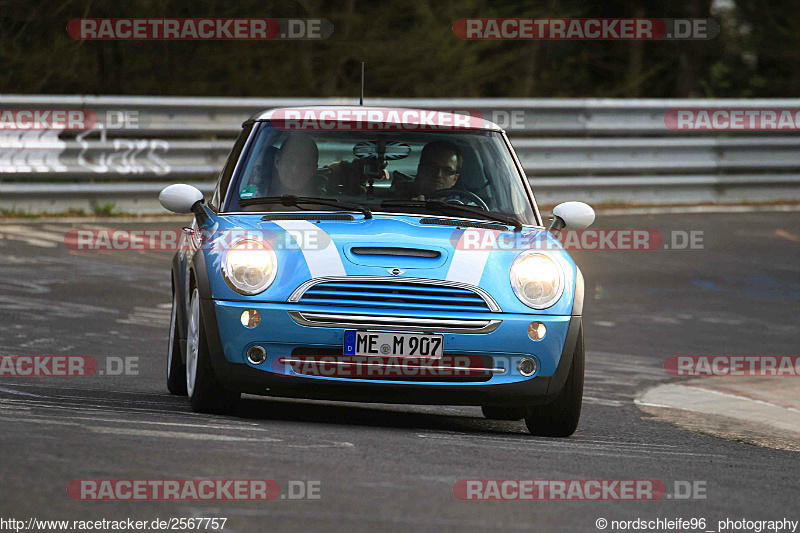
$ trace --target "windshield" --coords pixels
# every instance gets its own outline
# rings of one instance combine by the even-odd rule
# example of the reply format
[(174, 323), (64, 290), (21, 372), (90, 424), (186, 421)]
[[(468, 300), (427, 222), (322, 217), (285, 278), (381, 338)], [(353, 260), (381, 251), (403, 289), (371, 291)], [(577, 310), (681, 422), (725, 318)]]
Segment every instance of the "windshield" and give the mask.
[[(518, 171), (501, 134), (484, 130), (435, 132), (317, 131), (309, 132), (289, 132), (278, 129), (267, 123), (261, 123), (230, 189), (226, 211), (284, 211), (297, 209), (279, 204), (258, 204), (257, 198), (290, 195), (337, 200), (344, 203), (358, 203), (378, 212), (395, 212), (443, 215), (434, 208), (437, 201), (474, 207), (487, 212), (513, 217), (524, 224), (538, 224)], [(332, 209), (323, 205), (301, 206), (321, 210)], [(463, 216), (448, 211), (447, 216)], [(476, 218), (467, 213), (464, 218)]]

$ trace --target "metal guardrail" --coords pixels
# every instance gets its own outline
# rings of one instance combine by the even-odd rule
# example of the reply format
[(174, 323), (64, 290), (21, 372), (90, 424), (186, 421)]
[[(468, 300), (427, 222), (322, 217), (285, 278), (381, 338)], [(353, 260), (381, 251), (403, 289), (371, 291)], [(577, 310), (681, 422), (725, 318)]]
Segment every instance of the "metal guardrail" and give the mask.
[[(675, 109), (800, 109), (800, 99), (651, 100), (589, 99), (368, 99), (368, 105), (448, 110), (478, 114), (506, 128), (541, 204), (568, 199), (658, 203), (800, 199), (800, 137), (793, 131), (751, 132), (676, 132), (666, 127), (665, 114)], [(0, 206), (37, 210), (58, 209), (61, 203), (116, 203), (122, 210), (159, 211), (155, 195), (163, 185), (178, 181), (198, 182), (206, 191), (221, 168), (242, 121), (257, 111), (273, 107), (342, 104), (354, 105), (354, 99), (129, 97), (20, 95), (0, 96), (0, 111), (12, 109), (86, 109), (95, 112), (101, 121), (93, 131), (20, 131), (0, 129)], [(129, 118), (128, 127), (115, 129), (111, 119)]]
[[(746, 110), (799, 108), (800, 99), (595, 99), (591, 98), (537, 99), (423, 99), (367, 98), (367, 104), (372, 106), (407, 107), (429, 109), (474, 111), (504, 127), (512, 136), (520, 133), (551, 135), (673, 135), (686, 136), (686, 132), (673, 132), (664, 126), (664, 114), (672, 109), (742, 109)], [(181, 136), (203, 133), (211, 135), (236, 135), (242, 120), (256, 112), (273, 107), (323, 105), (357, 105), (357, 98), (247, 98), (118, 96), (0, 95), (0, 109), (91, 109), (101, 113), (108, 111), (138, 111), (149, 119), (144, 128), (151, 136)]]

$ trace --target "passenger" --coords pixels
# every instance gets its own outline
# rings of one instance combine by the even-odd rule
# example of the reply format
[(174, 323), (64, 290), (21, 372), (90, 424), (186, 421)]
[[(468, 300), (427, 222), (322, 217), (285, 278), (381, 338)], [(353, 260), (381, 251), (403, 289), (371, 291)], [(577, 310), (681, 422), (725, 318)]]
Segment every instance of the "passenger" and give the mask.
[(245, 188), (242, 192), (242, 197), (294, 195), (299, 196), (319, 196), (318, 188), (313, 178), (317, 169), (319, 154), (318, 147), (311, 137), (302, 133), (293, 132), (288, 135), (279, 148), (269, 147), (264, 151), (261, 162), (254, 167), (253, 171), (255, 175), (251, 182), (251, 187)]

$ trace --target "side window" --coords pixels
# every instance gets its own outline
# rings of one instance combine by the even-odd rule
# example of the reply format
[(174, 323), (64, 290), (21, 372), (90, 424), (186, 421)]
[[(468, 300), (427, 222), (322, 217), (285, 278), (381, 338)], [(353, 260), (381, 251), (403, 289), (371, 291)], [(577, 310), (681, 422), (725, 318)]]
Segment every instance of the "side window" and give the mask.
[(253, 121), (245, 124), (230, 153), (223, 169), (221, 173), (211, 199), (208, 205), (213, 211), (219, 211), (223, 200), (227, 191), (235, 168), (240, 155), (254, 125)]
[(238, 183), (236, 188), (232, 194), (232, 198), (242, 198), (242, 191), (252, 185), (256, 185), (253, 181), (258, 181), (260, 174), (254, 170), (258, 165), (262, 165), (265, 154), (270, 150), (274, 151), (278, 148), (271, 147), (271, 143), (274, 139), (274, 135), (264, 134), (268, 132), (263, 132), (255, 137), (248, 150), (248, 153), (243, 160)]

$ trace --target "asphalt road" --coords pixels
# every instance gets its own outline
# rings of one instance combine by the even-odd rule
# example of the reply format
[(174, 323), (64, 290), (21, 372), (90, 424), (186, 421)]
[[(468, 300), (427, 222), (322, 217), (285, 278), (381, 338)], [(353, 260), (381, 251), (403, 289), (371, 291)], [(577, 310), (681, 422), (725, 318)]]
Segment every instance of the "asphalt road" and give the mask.
[[(577, 434), (566, 440), (529, 437), (522, 422), (485, 421), (478, 408), (351, 404), (246, 397), (232, 417), (193, 415), (185, 399), (167, 394), (164, 377), (169, 316), (169, 252), (74, 252), (63, 245), (63, 231), (73, 227), (178, 228), (182, 219), (146, 223), (0, 222), (0, 342), (0, 355), (90, 355), (105, 369), (120, 358), (138, 358), (138, 375), (73, 378), (0, 378), (0, 518), (89, 519), (227, 517), (225, 531), (294, 530), (475, 530), (598, 531), (595, 520), (705, 518), (708, 527), (687, 530), (717, 531), (717, 519), (799, 519), (800, 457), (797, 453), (760, 448), (689, 432), (652, 419), (631, 401), (638, 392), (669, 379), (662, 367), (668, 355), (788, 355), (800, 353), (800, 219), (797, 212), (599, 216), (596, 228), (631, 228), (703, 232), (703, 250), (579, 251), (572, 253), (586, 277), (585, 327), (587, 370), (584, 410)], [(72, 479), (116, 479), (255, 478), (276, 480), (285, 494), (290, 480), (319, 481), (320, 499), (254, 502), (75, 501), (65, 490)], [(469, 479), (653, 479), (663, 481), (670, 493), (676, 481), (701, 482), (705, 498), (646, 501), (460, 501), (452, 492), (456, 480)]]

